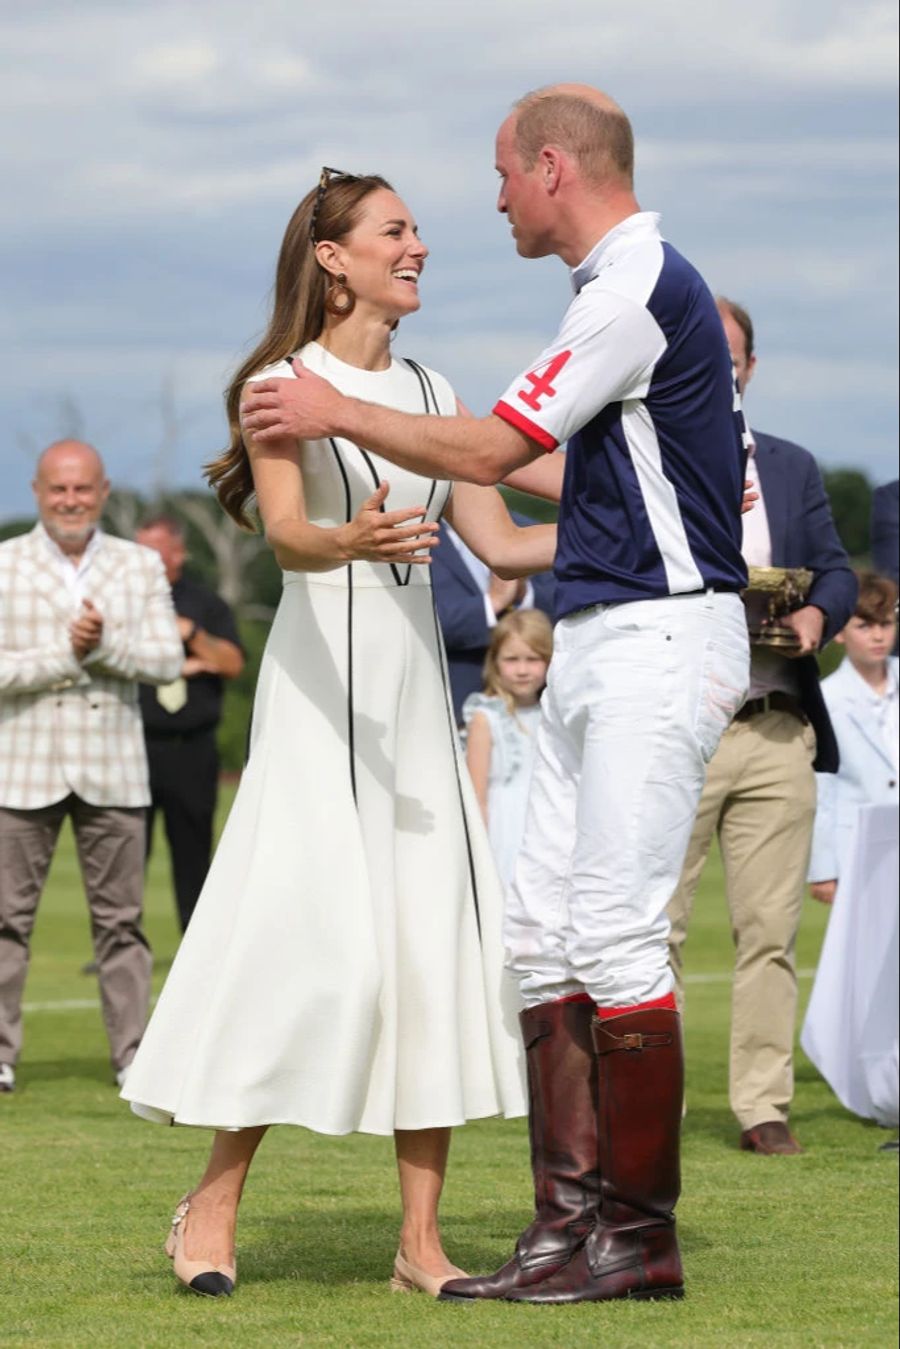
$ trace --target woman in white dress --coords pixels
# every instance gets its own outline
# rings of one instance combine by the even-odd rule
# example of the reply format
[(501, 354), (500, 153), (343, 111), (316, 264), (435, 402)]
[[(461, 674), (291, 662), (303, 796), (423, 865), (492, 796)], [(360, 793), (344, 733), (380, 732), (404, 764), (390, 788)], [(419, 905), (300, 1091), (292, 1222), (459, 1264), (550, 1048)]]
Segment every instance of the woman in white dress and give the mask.
[(206, 884), (122, 1093), (144, 1118), (216, 1129), (209, 1165), (195, 1189), (178, 1205), (167, 1247), (179, 1279), (200, 1294), (230, 1294), (235, 1282), (234, 1241), (238, 1201), (253, 1154), (268, 1125), (288, 1122), (332, 1135), (360, 1131), (394, 1135), (402, 1206), (400, 1245), (391, 1286), (435, 1293), (457, 1272), (442, 1250), (437, 1214), (452, 1126), (476, 1117), (525, 1114), (515, 992), (504, 971), (500, 932), (502, 897), (475, 799), (458, 751), (428, 567), (441, 513), (492, 569), (514, 576), (548, 567), (556, 544), (553, 526), (517, 529), (495, 489), (424, 481), (343, 440), (256, 443), (240, 427), (240, 402), (246, 381), (291, 372), (294, 354), (346, 392), (405, 410), (455, 414), (458, 404), (445, 379), (411, 361), (393, 358), (389, 341), (400, 318), (419, 309), (418, 282), (427, 253), (407, 208), (383, 179), (326, 171), (289, 222), (279, 260), (272, 320), (266, 335), (235, 377), (228, 398), (232, 445), (207, 471), (225, 509), (245, 526), (253, 497), (285, 584), (260, 671), (247, 766)]

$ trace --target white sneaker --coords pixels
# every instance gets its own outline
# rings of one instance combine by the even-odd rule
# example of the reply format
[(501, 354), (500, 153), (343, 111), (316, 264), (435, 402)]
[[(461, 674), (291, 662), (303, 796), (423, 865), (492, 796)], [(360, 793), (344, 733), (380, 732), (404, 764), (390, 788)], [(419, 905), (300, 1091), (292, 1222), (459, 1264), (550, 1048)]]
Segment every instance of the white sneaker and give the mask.
[(15, 1090), (15, 1076), (13, 1068), (9, 1065), (5, 1064), (0, 1064), (0, 1093), (9, 1093)]
[(116, 1071), (115, 1076), (116, 1083), (119, 1088), (124, 1087), (128, 1073), (128, 1065)]

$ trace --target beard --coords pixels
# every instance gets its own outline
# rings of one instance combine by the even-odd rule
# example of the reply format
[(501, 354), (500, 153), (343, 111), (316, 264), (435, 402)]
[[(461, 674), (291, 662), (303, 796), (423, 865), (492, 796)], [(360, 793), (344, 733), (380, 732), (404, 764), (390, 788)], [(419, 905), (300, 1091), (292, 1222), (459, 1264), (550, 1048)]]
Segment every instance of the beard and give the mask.
[(69, 520), (55, 518), (51, 520), (43, 520), (44, 527), (52, 539), (62, 548), (68, 545), (87, 543), (96, 526), (95, 519), (73, 518)]

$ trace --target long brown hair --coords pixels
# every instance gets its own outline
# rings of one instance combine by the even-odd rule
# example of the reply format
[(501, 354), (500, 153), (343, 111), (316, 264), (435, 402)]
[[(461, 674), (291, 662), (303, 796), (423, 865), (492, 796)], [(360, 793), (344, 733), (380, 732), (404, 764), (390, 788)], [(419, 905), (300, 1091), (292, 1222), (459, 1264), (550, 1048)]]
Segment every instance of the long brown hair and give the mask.
[[(225, 400), (231, 438), (229, 446), (219, 457), (204, 466), (204, 473), (225, 511), (242, 527), (253, 530), (255, 524), (246, 510), (254, 495), (252, 472), (240, 424), (239, 412), (242, 387), (248, 378), (265, 367), (286, 358), (320, 335), (324, 326), (327, 274), (317, 261), (314, 242), (343, 240), (358, 223), (363, 200), (375, 190), (393, 190), (384, 177), (340, 175), (306, 194), (294, 212), (288, 224), (278, 257), (271, 319), (262, 340), (240, 366), (226, 391)], [(315, 241), (312, 237), (312, 219), (315, 210)]]

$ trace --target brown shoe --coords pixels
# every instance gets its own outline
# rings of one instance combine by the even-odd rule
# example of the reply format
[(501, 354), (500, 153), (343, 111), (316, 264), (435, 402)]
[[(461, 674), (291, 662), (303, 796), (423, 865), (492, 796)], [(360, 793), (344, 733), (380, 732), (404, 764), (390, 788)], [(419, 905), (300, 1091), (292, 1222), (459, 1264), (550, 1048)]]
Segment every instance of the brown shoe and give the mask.
[(787, 1125), (779, 1120), (762, 1123), (742, 1133), (740, 1139), (740, 1149), (764, 1155), (793, 1155), (802, 1153), (804, 1149), (792, 1135)]

